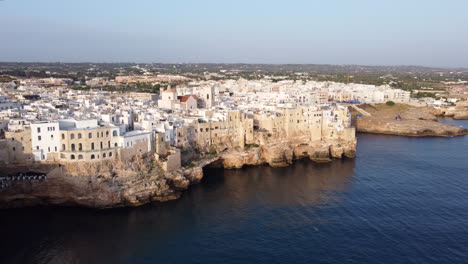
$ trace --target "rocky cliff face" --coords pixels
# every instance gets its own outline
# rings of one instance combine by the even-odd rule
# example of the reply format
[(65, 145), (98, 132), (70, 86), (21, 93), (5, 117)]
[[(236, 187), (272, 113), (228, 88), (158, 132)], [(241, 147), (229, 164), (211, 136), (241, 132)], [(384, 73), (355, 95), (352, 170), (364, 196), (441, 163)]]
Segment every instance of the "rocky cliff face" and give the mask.
[(221, 154), (221, 158), (224, 167), (229, 169), (236, 168), (240, 168), (246, 165), (253, 165), (268, 164), (273, 167), (281, 167), (291, 165), (295, 159), (309, 158), (314, 161), (319, 162), (323, 162), (330, 161), (334, 158), (340, 158), (344, 157), (353, 158), (356, 152), (356, 141), (354, 138), (353, 140), (345, 141), (340, 140), (328, 142), (327, 141), (313, 142), (304, 142), (282, 141), (257, 147), (253, 147), (243, 150), (232, 150)]
[[(163, 171), (153, 156), (138, 156), (129, 162), (113, 161), (89, 163), (36, 165), (32, 170), (47, 173), (47, 179), (39, 180), (11, 181), (9, 187), (0, 190), (0, 208), (8, 208), (43, 205), (78, 206), (96, 208), (107, 208), (131, 206), (137, 206), (156, 201), (166, 201), (178, 198), (183, 190), (187, 189), (192, 184), (199, 183), (203, 177), (203, 167), (214, 162), (226, 168), (240, 168), (245, 165), (253, 165), (268, 164), (274, 167), (286, 166), (292, 163), (295, 159), (306, 158), (319, 162), (328, 161), (334, 158), (351, 157), (355, 156), (356, 139), (348, 141), (315, 142), (311, 143), (284, 141), (268, 144), (261, 147), (252, 147), (242, 150), (228, 150), (214, 156), (209, 156), (190, 163), (190, 168), (183, 168), (177, 171), (169, 173)], [(24, 172), (32, 169), (28, 166), (16, 166), (11, 168), (18, 172)]]
[(433, 108), (431, 111), (432, 114), (437, 116), (452, 117), (453, 119), (460, 120), (467, 120), (468, 118), (468, 107), (466, 106), (451, 106), (447, 107), (442, 107), (437, 109)]
[(444, 136), (448, 137), (453, 136), (459, 136), (468, 134), (468, 131), (464, 128), (427, 120), (405, 119), (400, 121), (386, 118), (370, 117), (363, 117), (357, 119), (356, 123), (357, 131), (360, 132), (407, 136)]
[[(467, 129), (438, 122), (436, 116), (445, 114), (449, 112), (441, 112), (436, 109), (425, 107), (418, 107), (402, 104), (397, 104), (393, 106), (389, 106), (384, 104), (376, 104), (374, 105), (361, 105), (360, 107), (371, 114), (371, 116), (365, 116), (358, 118), (354, 117), (354, 123), (358, 132), (406, 136), (418, 137), (425, 136), (443, 136), (447, 137), (454, 136), (459, 136), (468, 134)], [(400, 116), (403, 120), (395, 120), (395, 116)], [(353, 112), (353, 116), (356, 116), (357, 112)]]
[[(157, 165), (152, 157), (138, 157), (134, 160), (127, 163), (119, 162), (110, 162), (79, 164), (57, 165), (53, 166), (49, 165), (39, 166), (34, 170), (47, 172), (47, 179), (39, 180), (9, 182), (10, 186), (0, 191), (0, 208), (7, 208), (42, 205), (82, 206), (82, 207), (103, 208), (131, 206), (137, 206), (155, 201), (165, 201), (179, 198), (182, 190), (186, 189), (191, 184), (198, 183), (203, 175), (202, 169), (203, 163), (192, 168), (178, 171), (173, 173), (164, 173)], [(23, 171), (28, 171), (28, 168), (23, 168)], [(22, 170), (18, 166), (15, 170)]]

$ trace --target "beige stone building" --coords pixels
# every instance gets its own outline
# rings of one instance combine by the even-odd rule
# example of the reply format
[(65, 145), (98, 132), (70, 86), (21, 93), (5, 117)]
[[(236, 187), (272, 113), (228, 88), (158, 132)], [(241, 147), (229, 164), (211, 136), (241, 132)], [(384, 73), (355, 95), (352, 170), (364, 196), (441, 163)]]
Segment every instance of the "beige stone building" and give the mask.
[(91, 127), (71, 126), (60, 128), (60, 155), (59, 157), (60, 161), (70, 162), (81, 161), (95, 161), (107, 159), (115, 159), (117, 156), (117, 151), (119, 148), (117, 140), (119, 135), (118, 131), (118, 127), (110, 125), (108, 126), (98, 126), (96, 121), (95, 124), (91, 124)]
[(253, 119), (247, 118), (246, 114), (239, 111), (231, 111), (227, 113), (225, 121), (196, 122), (195, 127), (195, 142), (198, 147), (202, 149), (208, 149), (213, 145), (225, 145), (231, 147), (242, 147), (253, 142)]

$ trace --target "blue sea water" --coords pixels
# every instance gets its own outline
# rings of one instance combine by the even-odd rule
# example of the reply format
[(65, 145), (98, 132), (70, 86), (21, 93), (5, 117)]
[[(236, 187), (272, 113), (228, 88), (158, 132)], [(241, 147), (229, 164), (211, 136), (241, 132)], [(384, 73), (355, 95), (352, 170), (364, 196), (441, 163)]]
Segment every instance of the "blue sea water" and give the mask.
[[(185, 192), (180, 200), (134, 208), (114, 209), (105, 211), (71, 208), (35, 208), (0, 211), (0, 263), (265, 263), (468, 263), (468, 136), (449, 138), (414, 138), (361, 134), (358, 138), (357, 159), (338, 160), (324, 164), (317, 164), (304, 159), (287, 168), (251, 167), (238, 170), (207, 169), (204, 181)], [(468, 121), (446, 121), (467, 127)]]

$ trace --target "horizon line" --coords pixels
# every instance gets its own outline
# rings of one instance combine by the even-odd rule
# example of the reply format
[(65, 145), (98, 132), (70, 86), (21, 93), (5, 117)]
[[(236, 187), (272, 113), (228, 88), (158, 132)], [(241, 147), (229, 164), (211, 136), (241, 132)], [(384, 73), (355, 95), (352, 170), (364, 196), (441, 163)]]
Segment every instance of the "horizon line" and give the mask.
[(71, 61), (0, 61), (0, 63), (21, 63), (28, 64), (26, 63), (61, 64), (173, 64), (188, 65), (192, 64), (219, 65), (305, 65), (328, 66), (350, 66), (373, 67), (414, 67), (429, 68), (436, 69), (434, 68), (447, 69), (459, 69), (468, 70), (468, 66), (456, 66), (458, 67), (450, 66), (452, 67), (444, 66), (431, 66), (411, 64), (386, 64), (388, 65), (380, 64), (340, 64), (318, 63), (264, 63), (242, 62), (127, 62), (124, 61), (120, 62), (101, 62), (85, 61), (81, 62)]

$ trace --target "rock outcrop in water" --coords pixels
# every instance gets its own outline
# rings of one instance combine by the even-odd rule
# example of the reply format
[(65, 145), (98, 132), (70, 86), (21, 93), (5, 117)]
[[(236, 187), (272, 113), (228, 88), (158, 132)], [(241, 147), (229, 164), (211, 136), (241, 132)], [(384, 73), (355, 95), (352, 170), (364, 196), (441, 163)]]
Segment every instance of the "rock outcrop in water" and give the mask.
[[(445, 137), (456, 136), (460, 136), (468, 134), (468, 130), (464, 128), (438, 122), (433, 109), (422, 107), (417, 107), (401, 104), (390, 106), (383, 104), (378, 104), (376, 105), (364, 105), (359, 106), (372, 115), (370, 116), (363, 116), (359, 118), (354, 118), (355, 125), (358, 132), (382, 134), (417, 137), (430, 136), (440, 136)], [(395, 116), (400, 116), (402, 120), (396, 120)], [(354, 112), (354, 116), (358, 113)]]

